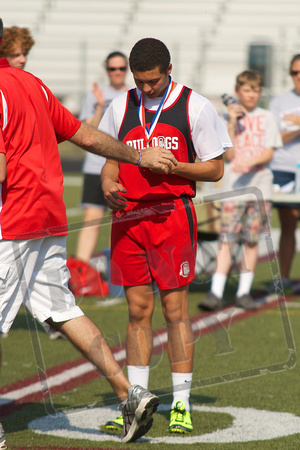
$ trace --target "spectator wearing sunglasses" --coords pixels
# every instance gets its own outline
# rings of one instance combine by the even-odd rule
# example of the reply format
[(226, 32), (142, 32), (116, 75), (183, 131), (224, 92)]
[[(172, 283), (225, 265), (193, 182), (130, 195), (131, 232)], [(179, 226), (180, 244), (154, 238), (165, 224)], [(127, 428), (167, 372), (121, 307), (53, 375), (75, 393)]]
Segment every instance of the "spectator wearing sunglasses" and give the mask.
[[(92, 268), (89, 266), (89, 262), (96, 247), (98, 239), (99, 229), (104, 213), (107, 208), (104, 198), (100, 180), (100, 174), (106, 158), (93, 154), (89, 154), (85, 158), (82, 169), (84, 176), (83, 188), (81, 205), (84, 209), (84, 221), (88, 225), (82, 228), (78, 238), (75, 258), (71, 257), (68, 260), (68, 265), (71, 271), (76, 271), (80, 279), (79, 283), (73, 284), (71, 279), (70, 287), (73, 291), (75, 295), (98, 295), (105, 296), (108, 292), (108, 288), (105, 282), (101, 280), (100, 274), (95, 274), (94, 278), (94, 284), (90, 281)], [(79, 119), (88, 124), (98, 127), (102, 117), (112, 100), (123, 92), (128, 90), (125, 80), (127, 73), (128, 64), (127, 57), (118, 50), (109, 54), (106, 58), (104, 64), (107, 75), (109, 79), (109, 85), (100, 88), (97, 82), (93, 83), (93, 90), (86, 95)], [(90, 279), (87, 284), (87, 276)]]
[[(300, 160), (300, 54), (295, 54), (291, 60), (289, 70), (293, 83), (293, 89), (288, 92), (273, 98), (270, 103), (270, 108), (277, 118), (281, 133), (283, 144), (281, 148), (276, 150), (271, 165), (274, 175), (274, 184), (279, 185), (282, 190), (292, 192), (295, 188), (295, 176), (297, 164)], [(293, 293), (293, 288), (290, 278), (290, 273), (295, 252), (296, 246), (296, 239), (295, 235), (299, 213), (299, 203), (273, 203), (278, 210), (281, 228), (281, 233), (279, 247), (279, 258), (280, 268), (283, 286), (286, 294)], [(269, 291), (273, 290), (275, 286), (271, 285)]]

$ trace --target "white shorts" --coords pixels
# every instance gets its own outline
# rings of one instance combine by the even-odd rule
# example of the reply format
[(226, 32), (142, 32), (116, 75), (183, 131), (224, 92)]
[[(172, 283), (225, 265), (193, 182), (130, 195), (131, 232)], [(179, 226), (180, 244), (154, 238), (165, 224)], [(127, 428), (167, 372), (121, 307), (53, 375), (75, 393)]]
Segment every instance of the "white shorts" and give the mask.
[(76, 305), (75, 298), (67, 286), (70, 276), (66, 263), (66, 236), (53, 236), (40, 239), (14, 241), (0, 240), (0, 331), (4, 333), (8, 332), (22, 304), (27, 308), (34, 318), (38, 320), (44, 327), (46, 331), (50, 331), (50, 326), (44, 322), (50, 317), (54, 322), (61, 322), (84, 315), (81, 309)]

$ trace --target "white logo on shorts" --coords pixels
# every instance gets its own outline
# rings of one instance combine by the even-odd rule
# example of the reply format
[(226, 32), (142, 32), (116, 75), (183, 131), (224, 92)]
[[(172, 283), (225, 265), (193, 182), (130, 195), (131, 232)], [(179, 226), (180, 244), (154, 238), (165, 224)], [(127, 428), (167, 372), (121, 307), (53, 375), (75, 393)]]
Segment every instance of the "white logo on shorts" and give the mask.
[(187, 277), (189, 275), (190, 271), (189, 262), (187, 261), (181, 264), (180, 272), (180, 276), (185, 277)]

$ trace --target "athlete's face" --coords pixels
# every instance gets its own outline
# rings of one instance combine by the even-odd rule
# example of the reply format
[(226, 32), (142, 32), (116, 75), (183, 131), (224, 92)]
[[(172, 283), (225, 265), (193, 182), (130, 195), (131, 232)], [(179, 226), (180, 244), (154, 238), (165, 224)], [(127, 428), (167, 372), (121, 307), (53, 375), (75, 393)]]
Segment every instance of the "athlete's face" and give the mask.
[(163, 96), (168, 86), (169, 82), (169, 75), (172, 70), (172, 66), (170, 63), (167, 73), (161, 73), (158, 67), (155, 68), (149, 71), (141, 72), (137, 71), (133, 71), (133, 76), (137, 87), (140, 91), (144, 93), (144, 95), (151, 99)]
[(21, 47), (17, 46), (17, 48), (16, 46), (11, 54), (6, 56), (7, 59), (10, 65), (13, 67), (21, 69), (24, 69), (27, 59), (27, 52)]

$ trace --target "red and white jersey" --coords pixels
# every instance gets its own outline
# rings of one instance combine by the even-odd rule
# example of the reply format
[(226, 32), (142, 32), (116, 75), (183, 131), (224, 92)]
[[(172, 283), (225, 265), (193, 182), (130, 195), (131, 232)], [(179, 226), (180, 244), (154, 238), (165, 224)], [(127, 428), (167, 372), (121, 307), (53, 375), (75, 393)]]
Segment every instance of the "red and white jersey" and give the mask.
[(80, 121), (64, 108), (47, 87), (37, 78), (25, 71), (13, 68), (9, 65), (6, 59), (0, 59), (0, 152), (6, 153), (7, 179), (2, 183), (0, 219), (0, 238), (5, 240), (38, 238), (50, 235), (67, 235), (67, 222), (65, 206), (62, 198), (63, 190), (63, 177), (57, 143), (64, 141), (73, 136), (80, 126)]
[[(189, 88), (177, 83), (175, 87), (171, 92), (163, 107), (152, 138), (151, 146), (163, 146), (173, 152), (178, 161), (193, 163), (197, 155), (201, 162), (215, 158), (223, 153), (228, 148), (232, 146), (229, 136), (213, 105), (205, 98), (197, 94)], [(166, 175), (154, 173), (148, 169), (141, 168), (119, 162), (119, 182), (126, 188), (126, 199), (133, 201), (145, 201), (174, 198), (178, 198), (184, 195), (192, 198), (195, 194), (195, 187), (194, 182), (185, 178), (171, 174)], [(99, 129), (138, 149), (146, 148), (145, 131), (140, 121), (138, 109), (141, 92), (137, 89), (133, 89), (113, 100), (100, 123)], [(162, 98), (150, 99), (145, 96), (145, 119), (148, 129)]]

